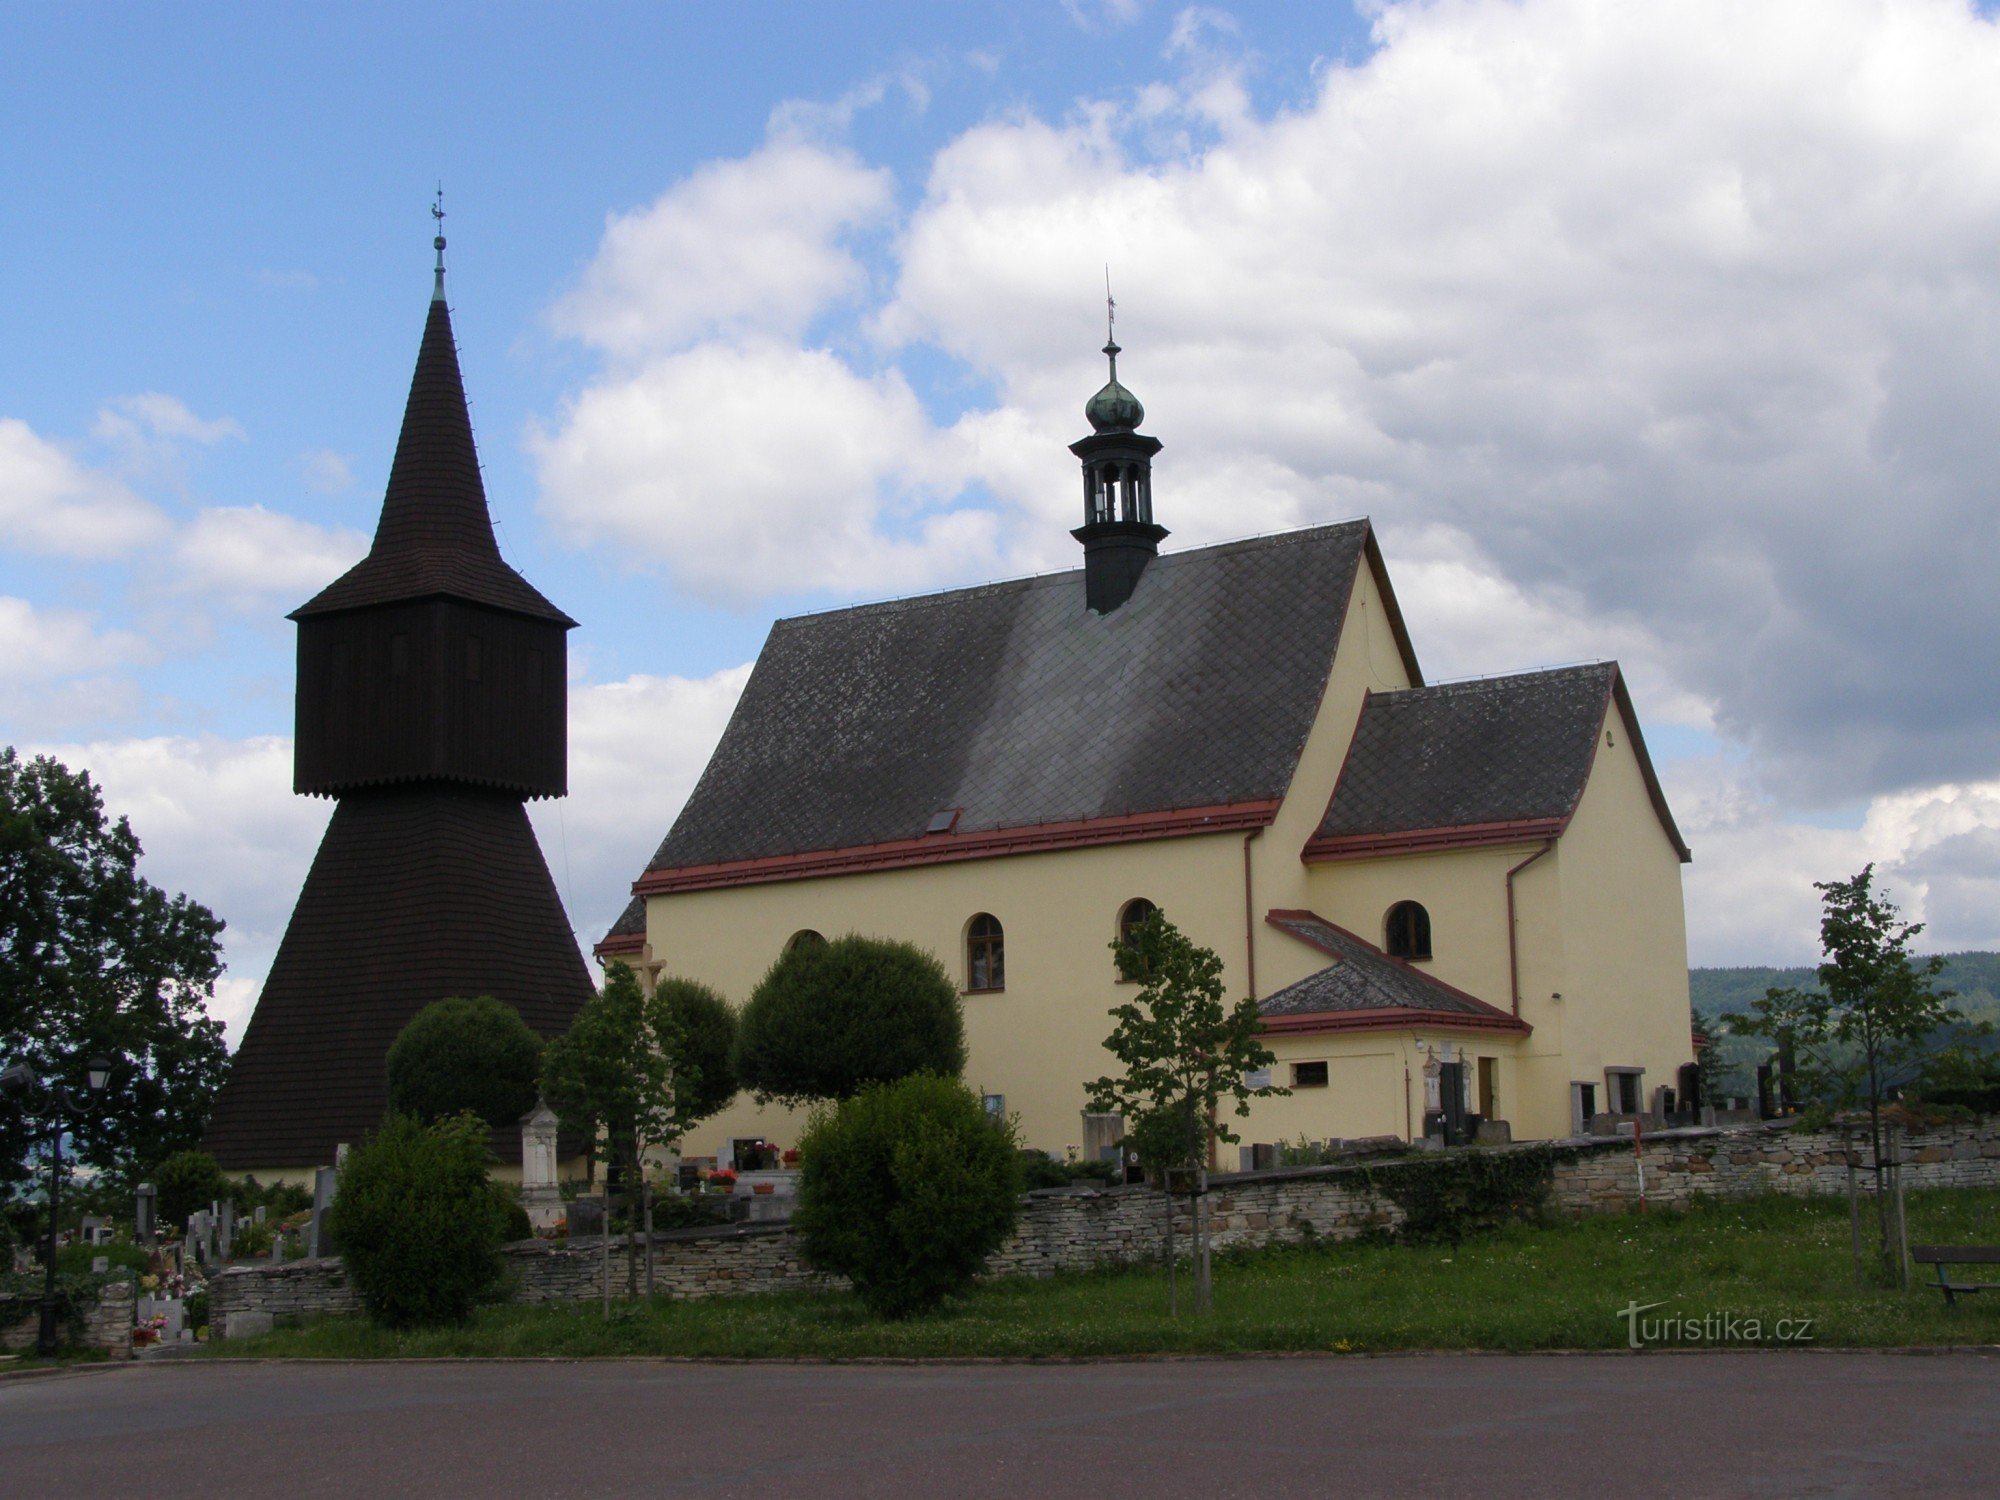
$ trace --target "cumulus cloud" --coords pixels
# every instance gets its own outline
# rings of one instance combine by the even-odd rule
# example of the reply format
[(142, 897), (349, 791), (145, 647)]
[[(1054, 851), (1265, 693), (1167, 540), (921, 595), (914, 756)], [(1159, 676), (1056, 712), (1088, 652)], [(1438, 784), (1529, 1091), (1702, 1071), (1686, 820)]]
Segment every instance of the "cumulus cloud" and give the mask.
[(300, 467), (306, 482), (310, 488), (321, 494), (338, 494), (350, 488), (354, 481), (351, 457), (330, 449), (322, 448), (308, 451), (300, 456)]
[(571, 685), (569, 716), (570, 796), (558, 802), (537, 802), (529, 808), (538, 836), (586, 953), (629, 901), (630, 889), (680, 809), (713, 750), (750, 674), (746, 664), (699, 678), (635, 675), (618, 682)]
[(155, 542), (167, 529), (166, 515), (118, 480), (79, 461), (69, 450), (39, 435), (20, 419), (0, 417), (0, 542), (11, 549), (94, 560), (124, 555)]
[(324, 586), (366, 554), (370, 540), (354, 529), (324, 527), (288, 514), (250, 506), (205, 508), (180, 529), (173, 546), (177, 590), (238, 607), (260, 607), (268, 598), (304, 598)]
[(543, 509), (574, 541), (603, 543), (613, 555), (661, 569), (690, 593), (710, 601), (741, 602), (816, 588), (879, 590), (944, 576), (975, 576), (995, 566), (996, 522), (987, 510), (936, 508), (952, 491), (926, 495), (931, 478), (957, 472), (904, 378), (896, 371), (865, 377), (828, 352), (761, 342), (750, 347), (708, 343), (587, 389), (572, 402), (557, 430), (532, 430), (528, 444), (539, 474)]
[(36, 746), (74, 769), (87, 769), (103, 789), (108, 812), (129, 817), (145, 851), (140, 871), (157, 886), (200, 900), (228, 924), (223, 938), (230, 972), (218, 989), (213, 1013), (225, 1023), (232, 1047), (239, 1040), (330, 812), (330, 803), (291, 794), (291, 740), (274, 736), (237, 740), (214, 737), (156, 736)]
[(859, 292), (866, 273), (842, 240), (851, 230), (881, 220), (891, 203), (889, 174), (840, 151), (794, 138), (778, 138), (748, 157), (705, 165), (643, 210), (610, 217), (599, 252), (575, 289), (555, 304), (553, 326), (622, 360), (636, 360), (719, 332), (797, 335), (829, 304)]

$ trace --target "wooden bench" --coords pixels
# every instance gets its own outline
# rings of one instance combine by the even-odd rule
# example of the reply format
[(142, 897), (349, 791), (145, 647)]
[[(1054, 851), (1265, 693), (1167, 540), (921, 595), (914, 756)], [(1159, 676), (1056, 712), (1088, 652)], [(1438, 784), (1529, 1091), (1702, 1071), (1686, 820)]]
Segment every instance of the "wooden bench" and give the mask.
[(1954, 1305), (1958, 1294), (2000, 1289), (2000, 1282), (1978, 1282), (1954, 1281), (1947, 1276), (1947, 1267), (1955, 1265), (2000, 1265), (2000, 1247), (1982, 1246), (1914, 1246), (1910, 1251), (1912, 1262), (1921, 1265), (1934, 1265), (1937, 1269), (1937, 1287), (1942, 1291), (1948, 1306)]

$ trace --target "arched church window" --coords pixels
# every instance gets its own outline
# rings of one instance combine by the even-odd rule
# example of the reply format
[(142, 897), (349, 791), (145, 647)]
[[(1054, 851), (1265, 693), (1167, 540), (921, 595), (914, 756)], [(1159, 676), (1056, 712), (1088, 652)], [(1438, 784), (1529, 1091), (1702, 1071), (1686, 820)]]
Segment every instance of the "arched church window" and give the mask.
[(1385, 934), (1384, 949), (1391, 956), (1408, 960), (1427, 960), (1432, 957), (1430, 920), (1427, 910), (1416, 901), (1401, 901), (1392, 906), (1385, 917)]
[(821, 933), (812, 929), (801, 929), (793, 934), (784, 945), (787, 954), (806, 950), (823, 949), (827, 946), (827, 941)]
[[(1145, 898), (1132, 898), (1120, 910), (1117, 923), (1117, 936), (1120, 943), (1128, 946), (1134, 942), (1138, 930), (1157, 909), (1156, 904)], [(1121, 959), (1119, 969), (1121, 979), (1136, 980), (1142, 976), (1127, 970)]]
[(990, 913), (979, 913), (968, 923), (966, 939), (967, 992), (998, 992), (1005, 988), (1004, 939), (1002, 924)]

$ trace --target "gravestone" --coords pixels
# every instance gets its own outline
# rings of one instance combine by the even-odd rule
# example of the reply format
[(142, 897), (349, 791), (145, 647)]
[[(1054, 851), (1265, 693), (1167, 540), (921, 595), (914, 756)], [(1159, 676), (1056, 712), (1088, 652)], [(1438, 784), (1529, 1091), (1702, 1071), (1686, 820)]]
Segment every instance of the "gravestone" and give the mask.
[(282, 1264), (285, 1258), (287, 1237), (282, 1229), (273, 1234), (270, 1255), (270, 1259), (275, 1264)]
[[(321, 1167), (315, 1170), (312, 1213), (308, 1228), (307, 1251), (309, 1257), (316, 1258), (333, 1253), (333, 1246), (325, 1226), (325, 1216), (331, 1206), (337, 1190), (338, 1168)], [(343, 1145), (339, 1151), (344, 1154), (346, 1149)]]
[(153, 1183), (140, 1183), (136, 1189), (135, 1222), (135, 1236), (142, 1243), (150, 1243), (155, 1235), (155, 1220), (157, 1204), (157, 1189)]
[(109, 1238), (109, 1230), (108, 1221), (96, 1215), (86, 1215), (81, 1218), (80, 1231), (82, 1243), (96, 1245), (107, 1242)]
[(105, 1256), (97, 1256), (92, 1258), (91, 1271), (94, 1275), (106, 1274), (109, 1270), (109, 1258)]
[(235, 1225), (235, 1206), (233, 1200), (225, 1200), (219, 1206), (216, 1236), (217, 1260), (226, 1263), (232, 1255)]
[(188, 1253), (192, 1255), (197, 1263), (205, 1264), (213, 1257), (209, 1243), (213, 1220), (209, 1210), (197, 1210), (188, 1220), (186, 1243)]
[(266, 1206), (260, 1205), (254, 1209), (254, 1222), (258, 1224), (262, 1224), (266, 1222), (267, 1214)]
[(568, 1205), (568, 1221), (569, 1235), (572, 1240), (582, 1237), (595, 1237), (604, 1234), (605, 1212), (603, 1199), (578, 1197)]
[(522, 1154), (522, 1183), (520, 1202), (533, 1228), (538, 1232), (548, 1229), (563, 1217), (563, 1208), (557, 1178), (557, 1117), (544, 1101), (538, 1101), (536, 1107), (523, 1116), (521, 1122)]

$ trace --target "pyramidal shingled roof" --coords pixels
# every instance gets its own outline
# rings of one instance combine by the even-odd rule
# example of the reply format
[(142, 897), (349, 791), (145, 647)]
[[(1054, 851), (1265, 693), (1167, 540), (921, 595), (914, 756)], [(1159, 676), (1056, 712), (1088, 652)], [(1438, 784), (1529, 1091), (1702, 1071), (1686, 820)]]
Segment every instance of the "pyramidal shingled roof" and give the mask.
[(368, 556), (289, 616), (294, 619), (373, 605), (434, 597), (451, 597), (569, 626), (576, 624), (502, 559), (496, 543), (481, 476), (447, 303), (438, 295), (431, 302), (378, 527)]

